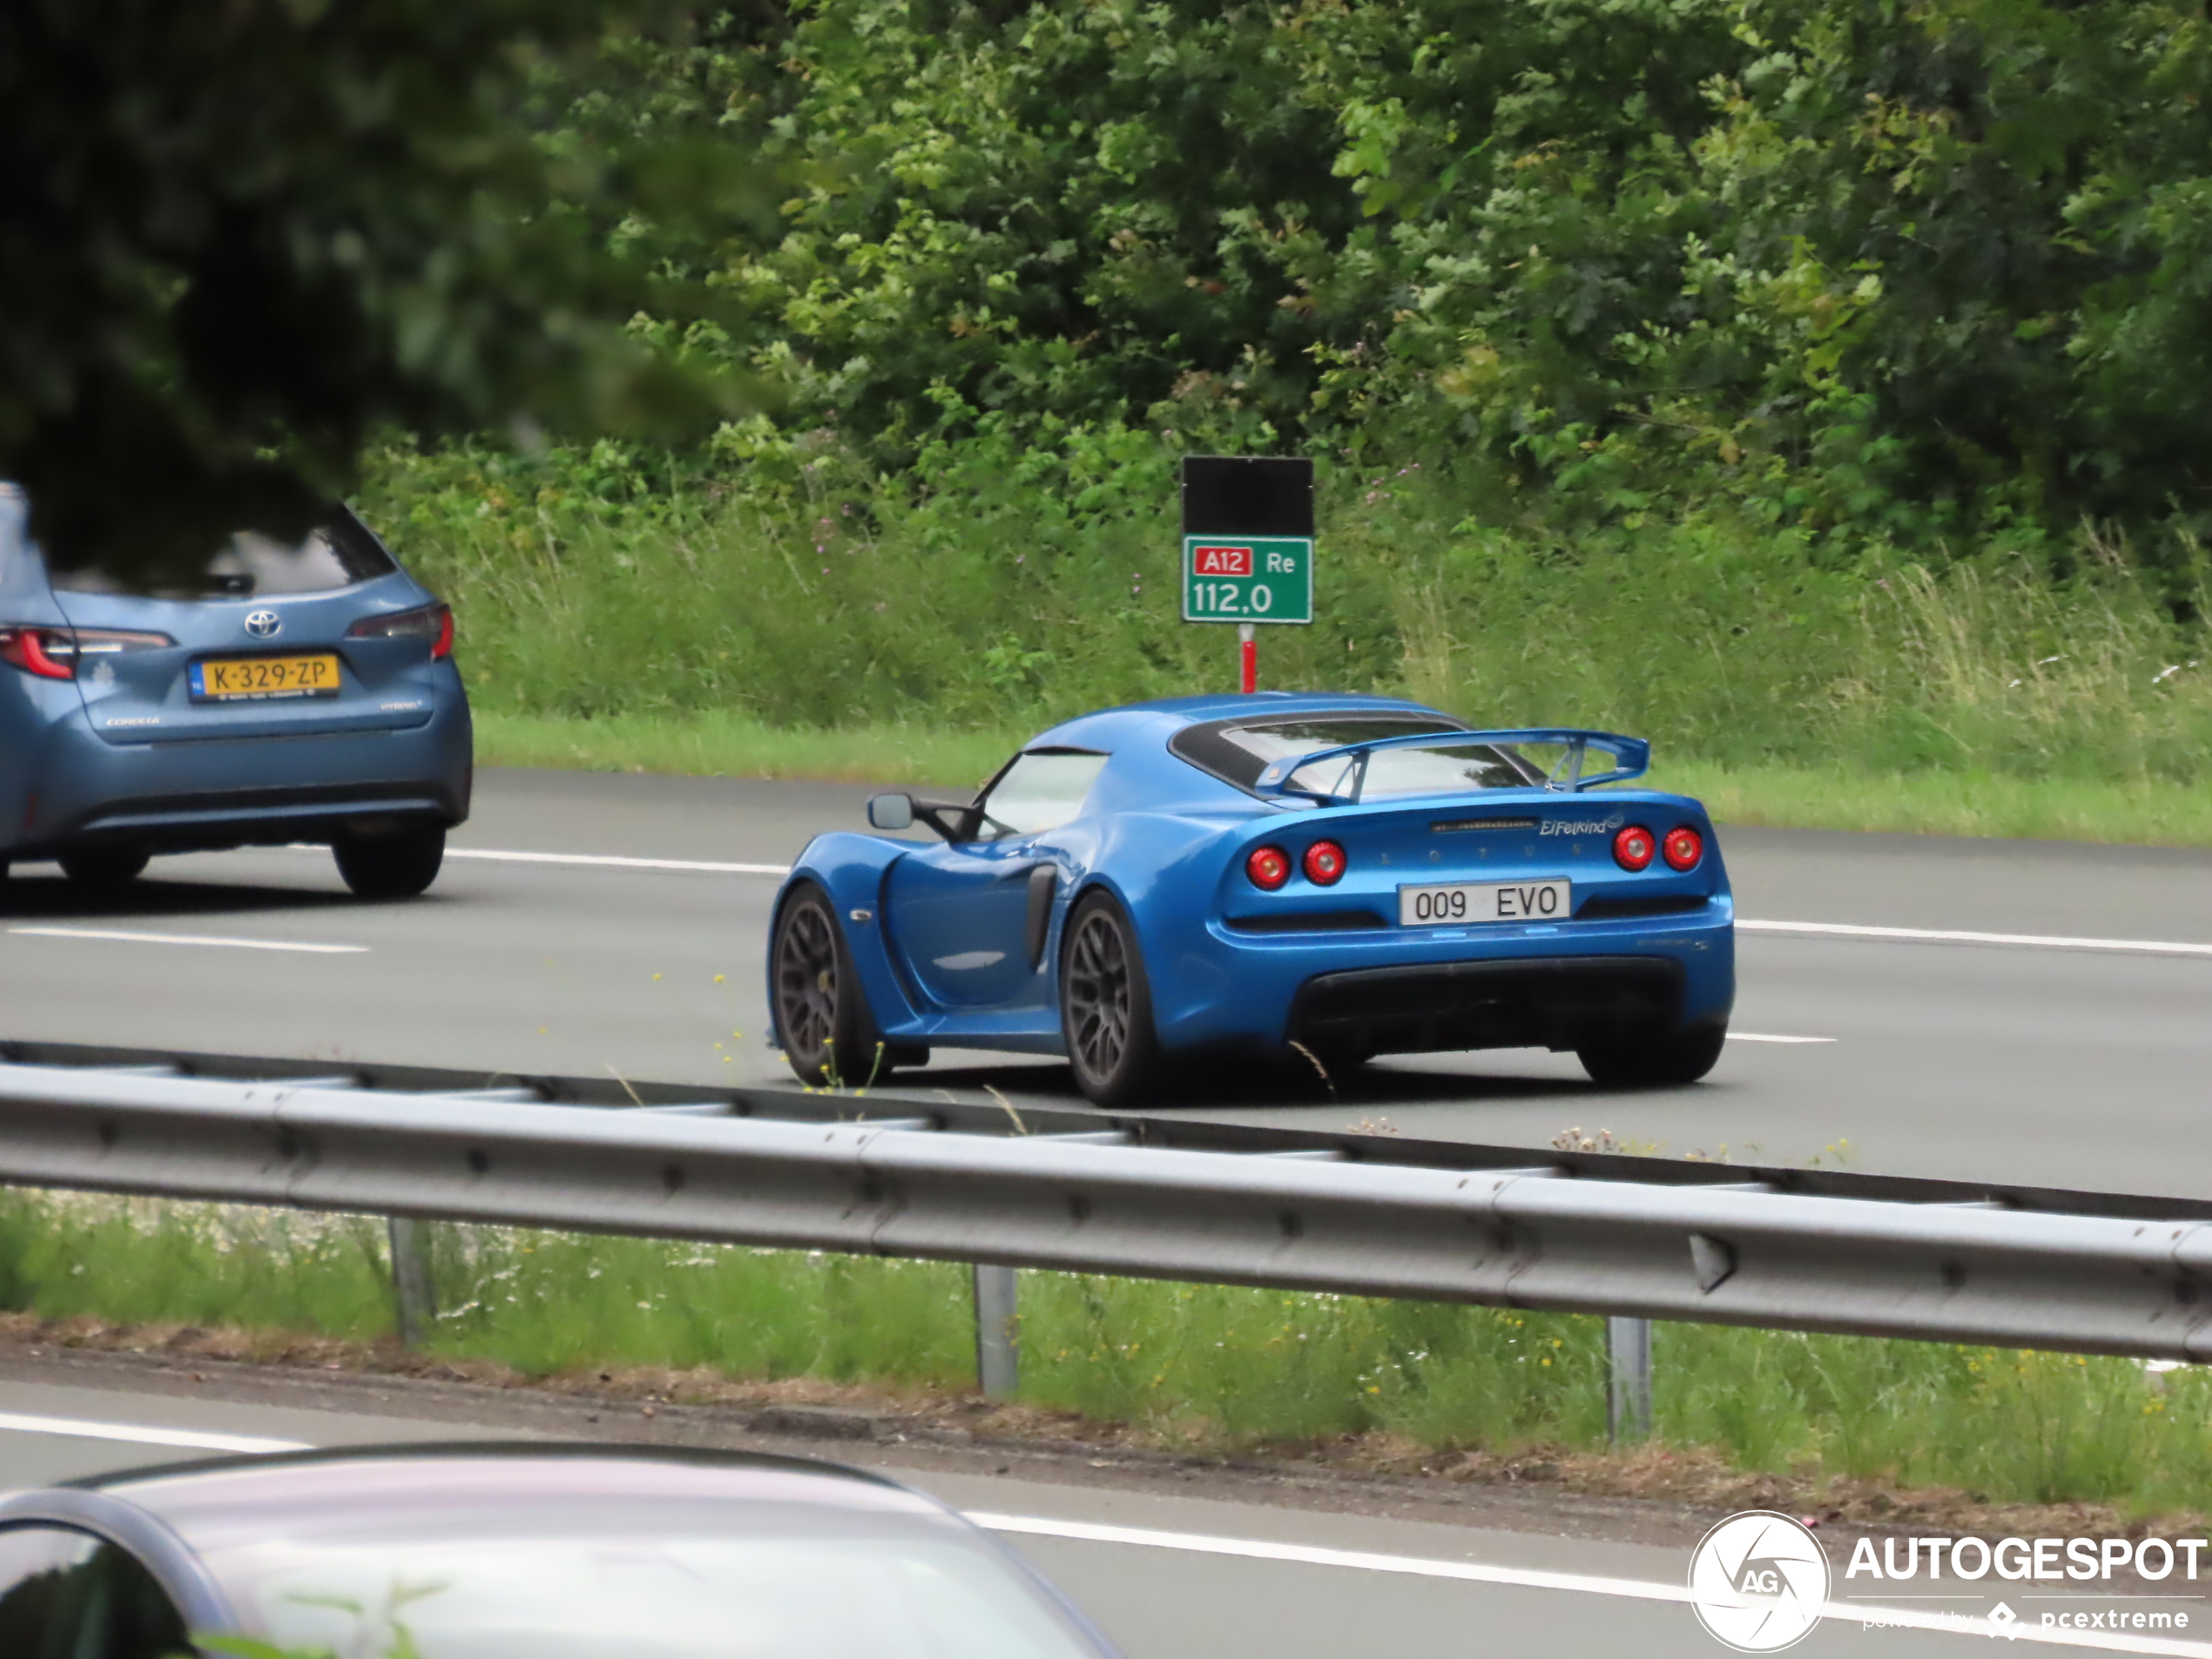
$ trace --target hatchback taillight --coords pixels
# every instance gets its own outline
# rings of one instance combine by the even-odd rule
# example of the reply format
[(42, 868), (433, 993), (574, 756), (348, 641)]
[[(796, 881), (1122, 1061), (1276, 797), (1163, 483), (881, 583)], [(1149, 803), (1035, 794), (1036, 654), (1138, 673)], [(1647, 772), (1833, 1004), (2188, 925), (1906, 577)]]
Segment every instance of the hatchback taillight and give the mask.
[(1662, 856), (1669, 866), (1678, 872), (1686, 872), (1695, 867), (1703, 857), (1703, 836), (1694, 828), (1683, 825), (1669, 831), (1662, 843)]
[(1283, 849), (1271, 846), (1264, 846), (1253, 850), (1247, 857), (1245, 867), (1248, 877), (1255, 886), (1269, 892), (1281, 888), (1288, 880), (1291, 867), (1290, 858)]
[(440, 604), (364, 619), (353, 624), (347, 632), (349, 637), (411, 637), (430, 639), (432, 659), (442, 659), (450, 655), (455, 639), (455, 624), (450, 607)]
[(37, 677), (56, 679), (73, 679), (81, 659), (175, 645), (172, 637), (158, 632), (62, 627), (37, 624), (0, 624), (0, 660)]
[(74, 678), (73, 652), (64, 660), (57, 660), (50, 652), (49, 641), (64, 631), (28, 626), (10, 626), (0, 629), (0, 658), (18, 669), (41, 678), (67, 679)]
[(1649, 830), (1642, 826), (1631, 825), (1619, 830), (1613, 840), (1613, 851), (1616, 862), (1625, 870), (1639, 872), (1649, 867), (1657, 850), (1656, 841)]

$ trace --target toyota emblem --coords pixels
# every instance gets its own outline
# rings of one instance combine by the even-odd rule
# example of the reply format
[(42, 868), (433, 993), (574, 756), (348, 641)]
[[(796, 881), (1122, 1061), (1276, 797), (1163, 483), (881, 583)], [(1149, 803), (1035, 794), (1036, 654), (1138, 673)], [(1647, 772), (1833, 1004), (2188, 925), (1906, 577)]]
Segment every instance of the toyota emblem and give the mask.
[(264, 639), (274, 637), (281, 630), (281, 619), (279, 613), (272, 610), (262, 609), (250, 612), (244, 620), (244, 626), (246, 632), (255, 637)]

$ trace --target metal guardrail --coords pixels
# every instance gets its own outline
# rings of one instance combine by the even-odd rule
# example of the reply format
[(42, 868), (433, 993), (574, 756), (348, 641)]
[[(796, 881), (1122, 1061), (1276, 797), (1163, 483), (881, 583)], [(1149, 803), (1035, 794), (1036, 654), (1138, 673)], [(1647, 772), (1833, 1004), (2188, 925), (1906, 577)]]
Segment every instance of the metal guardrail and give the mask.
[[(884, 1094), (864, 1097), (450, 1073), (0, 1042), (0, 1181), (24, 1184), (906, 1257), (1626, 1316), (2187, 1359), (2212, 1358), (2212, 1204), (1589, 1154), (1561, 1154), (1062, 1110), (1021, 1112)], [(987, 1318), (1013, 1317), (994, 1291)]]

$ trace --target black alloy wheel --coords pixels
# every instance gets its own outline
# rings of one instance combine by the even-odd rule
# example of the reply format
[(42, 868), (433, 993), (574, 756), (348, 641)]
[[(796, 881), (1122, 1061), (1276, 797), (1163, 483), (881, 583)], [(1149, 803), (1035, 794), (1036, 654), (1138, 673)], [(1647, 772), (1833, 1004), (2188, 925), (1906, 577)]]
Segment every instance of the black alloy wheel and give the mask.
[(1068, 927), (1061, 989), (1063, 1036), (1078, 1086), (1088, 1098), (1100, 1105), (1120, 1106), (1158, 1090), (1163, 1069), (1154, 1026), (1142, 954), (1126, 915), (1109, 895), (1096, 893), (1081, 900)]
[(151, 858), (144, 850), (124, 847), (92, 849), (62, 853), (57, 860), (67, 880), (76, 887), (95, 889), (119, 887), (138, 877), (146, 868)]
[(772, 952), (772, 1012), (788, 1064), (801, 1081), (812, 1086), (866, 1085), (900, 1057), (887, 1049), (870, 1015), (827, 896), (820, 887), (809, 881), (796, 887), (778, 915)]

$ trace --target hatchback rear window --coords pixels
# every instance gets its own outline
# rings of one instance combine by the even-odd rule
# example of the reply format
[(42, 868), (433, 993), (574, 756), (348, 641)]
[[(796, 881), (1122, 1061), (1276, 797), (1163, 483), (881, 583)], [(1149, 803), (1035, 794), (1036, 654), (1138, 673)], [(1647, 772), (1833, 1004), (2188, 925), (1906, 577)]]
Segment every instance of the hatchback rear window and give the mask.
[(252, 532), (239, 532), (209, 556), (196, 581), (178, 582), (172, 576), (153, 583), (133, 583), (97, 570), (55, 573), (51, 583), (57, 591), (125, 593), (173, 599), (235, 598), (308, 594), (336, 590), (389, 574), (398, 567), (376, 537), (349, 512), (341, 511), (300, 543), (287, 543)]

